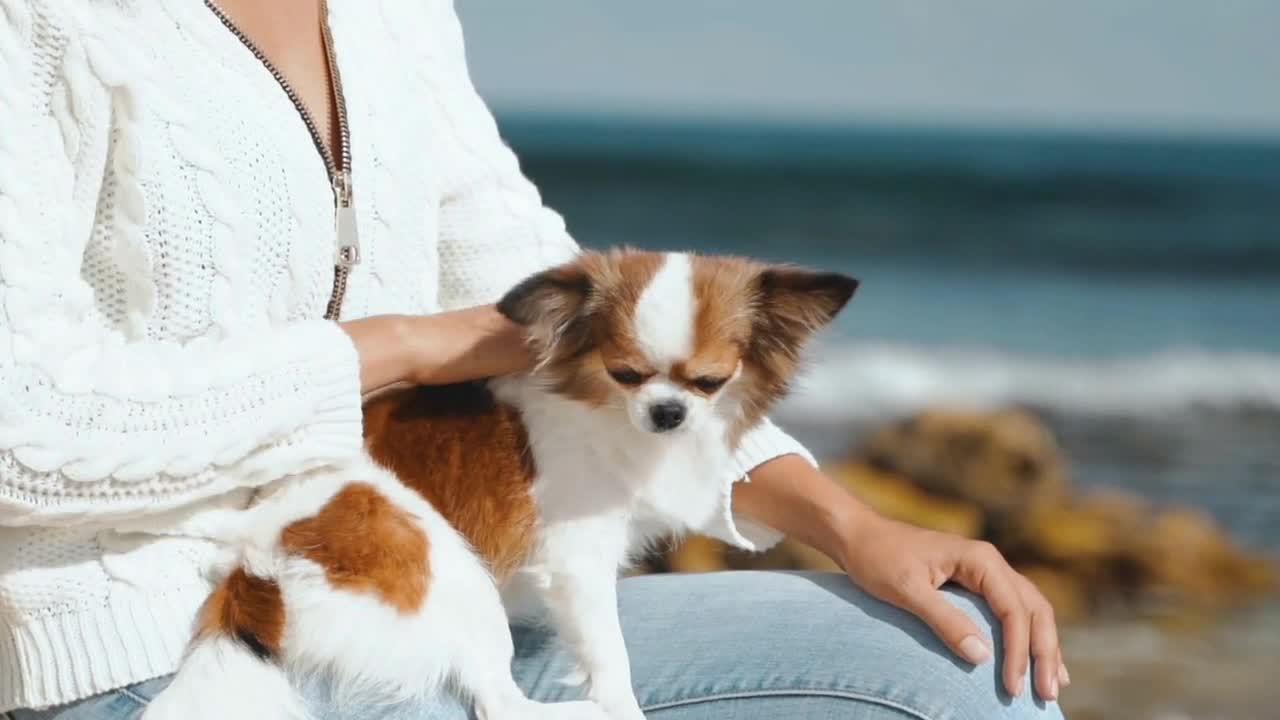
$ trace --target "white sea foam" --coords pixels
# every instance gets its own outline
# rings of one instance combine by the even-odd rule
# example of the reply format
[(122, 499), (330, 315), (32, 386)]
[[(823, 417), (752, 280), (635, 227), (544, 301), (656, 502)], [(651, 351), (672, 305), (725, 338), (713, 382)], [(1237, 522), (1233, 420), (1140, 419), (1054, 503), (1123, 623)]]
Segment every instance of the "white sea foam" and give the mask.
[(1280, 355), (1241, 352), (1169, 351), (1148, 356), (1113, 360), (1065, 360), (1017, 356), (988, 351), (925, 348), (902, 345), (867, 343), (845, 346), (826, 346), (814, 353), (814, 362), (778, 415), (818, 422), (870, 419), (909, 413), (926, 407), (942, 405), (981, 408), (1018, 404), (1074, 415), (1141, 418), (1207, 410), (1260, 410), (1280, 413)]

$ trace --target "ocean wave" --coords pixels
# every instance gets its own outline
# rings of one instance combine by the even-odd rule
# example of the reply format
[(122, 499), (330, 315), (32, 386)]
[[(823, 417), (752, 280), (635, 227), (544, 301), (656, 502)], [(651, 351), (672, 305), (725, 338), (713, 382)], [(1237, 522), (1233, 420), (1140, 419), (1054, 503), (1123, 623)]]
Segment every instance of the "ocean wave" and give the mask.
[(797, 419), (822, 422), (860, 420), (907, 414), (927, 407), (946, 406), (981, 408), (1021, 405), (1066, 415), (1131, 417), (1136, 418), (1213, 411), (1259, 411), (1280, 414), (1280, 355), (1244, 352), (1170, 351), (1147, 356), (1112, 360), (1064, 360), (1019, 356), (989, 351), (927, 348), (881, 343), (862, 343), (854, 345), (821, 347), (814, 354), (814, 362), (778, 414)]

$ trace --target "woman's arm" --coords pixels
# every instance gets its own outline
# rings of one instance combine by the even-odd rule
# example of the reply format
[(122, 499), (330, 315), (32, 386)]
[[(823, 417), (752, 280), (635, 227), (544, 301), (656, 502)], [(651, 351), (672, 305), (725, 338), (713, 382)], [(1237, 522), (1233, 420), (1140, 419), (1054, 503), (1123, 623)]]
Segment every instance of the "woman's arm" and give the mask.
[(733, 506), (736, 511), (816, 549), (840, 563), (850, 529), (864, 527), (867, 521), (879, 519), (876, 513), (799, 456), (787, 455), (765, 462), (750, 473), (750, 481), (739, 483), (733, 488)]
[(1002, 622), (1004, 633), (1004, 684), (1014, 696), (1020, 692), (1030, 656), (1035, 659), (1035, 688), (1040, 696), (1053, 700), (1069, 679), (1062, 661), (1052, 607), (1030, 582), (1013, 570), (990, 544), (920, 529), (881, 517), (803, 459), (787, 455), (765, 463), (751, 472), (751, 482), (736, 484), (733, 496), (735, 510), (812, 546), (838, 562), (856, 583), (872, 594), (920, 617), (960, 656), (976, 664), (991, 659), (990, 640), (981, 636), (971, 620), (936, 591), (944, 582), (953, 581), (983, 596)]
[(361, 391), (367, 393), (401, 382), (420, 384), (444, 384), (513, 373), (530, 367), (533, 361), (521, 328), (499, 314), (492, 304), (428, 316), (384, 315), (345, 322), (342, 327), (353, 340), (360, 356)]

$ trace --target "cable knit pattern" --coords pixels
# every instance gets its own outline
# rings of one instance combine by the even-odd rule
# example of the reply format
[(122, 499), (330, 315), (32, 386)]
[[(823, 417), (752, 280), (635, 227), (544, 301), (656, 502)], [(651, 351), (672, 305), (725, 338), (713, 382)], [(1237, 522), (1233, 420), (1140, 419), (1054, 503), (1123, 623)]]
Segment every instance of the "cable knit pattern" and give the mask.
[[(203, 574), (215, 551), (201, 541), (121, 535), (111, 528), (243, 501), (249, 489), (293, 472), (342, 461), (361, 451), (358, 357), (346, 334), (322, 318), (333, 278), (333, 197), (325, 169), (296, 111), (268, 71), (201, 3), (188, 0), (0, 0), (0, 710), (60, 704), (174, 670), (208, 585)], [(461, 31), (450, 0), (330, 0), (330, 19), (349, 109), (354, 204), (365, 260), (351, 273), (343, 318), (387, 312), (428, 313), (491, 302), (526, 274), (572, 257), (577, 250), (560, 217), (543, 206), (468, 78)], [(768, 422), (747, 435), (735, 466), (724, 469), (724, 513), (707, 532), (747, 548), (768, 546), (777, 534), (733, 519), (729, 488), (757, 464), (782, 453), (807, 453)]]

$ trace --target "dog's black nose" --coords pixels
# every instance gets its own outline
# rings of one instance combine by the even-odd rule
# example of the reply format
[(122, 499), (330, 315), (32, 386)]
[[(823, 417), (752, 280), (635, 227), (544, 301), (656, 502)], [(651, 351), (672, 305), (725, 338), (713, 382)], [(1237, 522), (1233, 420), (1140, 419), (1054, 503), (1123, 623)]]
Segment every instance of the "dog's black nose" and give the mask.
[(650, 406), (650, 413), (651, 419), (656, 431), (668, 431), (677, 428), (684, 420), (686, 416), (686, 408), (683, 403), (676, 401), (667, 401)]

